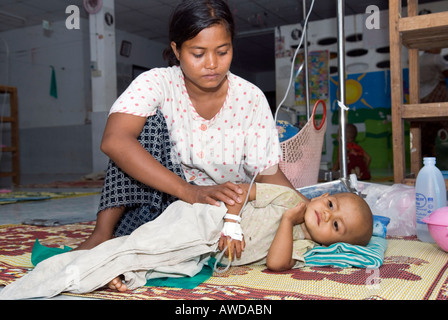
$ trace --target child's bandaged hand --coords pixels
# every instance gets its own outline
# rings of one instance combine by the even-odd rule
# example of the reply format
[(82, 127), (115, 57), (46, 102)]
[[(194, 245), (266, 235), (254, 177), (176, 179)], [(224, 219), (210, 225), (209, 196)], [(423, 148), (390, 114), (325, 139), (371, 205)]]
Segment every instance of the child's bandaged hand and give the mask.
[[(224, 250), (227, 245), (227, 249), (225, 253), (225, 256), (235, 258), (240, 258), (242, 253), (243, 252), (245, 247), (245, 243), (244, 238), (242, 241), (229, 238), (225, 236), (221, 235), (221, 237), (219, 243), (219, 249), (220, 251)], [(229, 248), (230, 250), (230, 256), (229, 253)]]
[(239, 223), (231, 222), (226, 222), (222, 231), (218, 246), (220, 251), (224, 250), (227, 247), (225, 254), (227, 256), (232, 258), (236, 257), (240, 259), (242, 251), (244, 251), (245, 243), (243, 234)]

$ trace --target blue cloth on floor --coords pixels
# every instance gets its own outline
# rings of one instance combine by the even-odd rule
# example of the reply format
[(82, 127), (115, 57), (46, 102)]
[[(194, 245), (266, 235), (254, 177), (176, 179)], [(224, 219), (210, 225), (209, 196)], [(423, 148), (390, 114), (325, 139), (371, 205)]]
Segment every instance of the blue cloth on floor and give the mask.
[(31, 263), (35, 266), (42, 261), (51, 257), (57, 254), (60, 254), (71, 250), (73, 249), (67, 246), (64, 246), (64, 248), (60, 248), (48, 247), (44, 246), (40, 243), (38, 239), (36, 239), (32, 249), (31, 258)]
[(352, 267), (365, 268), (379, 268), (382, 264), (384, 260), (384, 255), (387, 248), (387, 241), (384, 237), (373, 236), (367, 246), (353, 245), (341, 242), (333, 244), (327, 247), (321, 246), (315, 247), (309, 251), (304, 256), (306, 266), (330, 266), (342, 268)]
[(194, 289), (203, 282), (209, 279), (213, 274), (214, 264), (216, 260), (215, 258), (210, 258), (207, 263), (202, 269), (199, 273), (192, 277), (181, 277), (177, 278), (167, 277), (151, 279), (147, 280), (147, 282), (145, 286), (150, 287), (148, 286), (154, 287), (152, 286), (165, 287), (170, 287), (186, 289)]

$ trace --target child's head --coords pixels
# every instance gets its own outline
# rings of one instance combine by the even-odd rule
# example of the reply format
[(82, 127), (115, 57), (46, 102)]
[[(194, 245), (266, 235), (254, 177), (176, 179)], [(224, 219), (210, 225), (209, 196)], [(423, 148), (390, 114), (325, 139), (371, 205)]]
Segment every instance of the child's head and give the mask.
[(367, 245), (372, 236), (373, 228), (373, 218), (372, 213), (368, 205), (362, 198), (355, 194), (351, 193), (340, 193), (332, 195), (325, 194), (311, 200), (307, 207), (305, 214), (305, 226), (312, 240), (326, 246), (330, 245), (337, 242), (343, 242), (355, 245)]
[(346, 136), (347, 142), (355, 142), (355, 140), (357, 136), (357, 127), (353, 124), (347, 124), (346, 127)]
[[(346, 142), (355, 142), (357, 135), (357, 127), (353, 124), (346, 124), (345, 128), (345, 136)], [(341, 131), (339, 127), (338, 132), (338, 139), (340, 142), (341, 136)]]

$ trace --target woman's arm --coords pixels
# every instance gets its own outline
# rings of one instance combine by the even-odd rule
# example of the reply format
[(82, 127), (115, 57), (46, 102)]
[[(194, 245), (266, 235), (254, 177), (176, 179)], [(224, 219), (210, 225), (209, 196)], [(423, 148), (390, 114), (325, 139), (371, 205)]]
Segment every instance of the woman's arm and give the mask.
[(141, 132), (146, 120), (146, 118), (120, 113), (114, 113), (109, 116), (102, 139), (101, 150), (120, 168), (135, 179), (147, 185), (163, 192), (168, 193), (181, 198), (188, 183), (162, 165), (146, 150), (142, 146), (137, 139)]
[(296, 260), (292, 259), (293, 245), (293, 227), (299, 223), (299, 221), (303, 221), (303, 216), (307, 207), (304, 202), (300, 202), (296, 207), (286, 210), (282, 217), (274, 239), (269, 249), (266, 262), (268, 269), (279, 272), (289, 270), (296, 264)]
[(241, 188), (242, 192), (240, 196), (240, 197), (242, 201), (239, 203), (231, 206), (227, 205), (226, 204), (227, 209), (227, 213), (233, 214), (235, 215), (239, 215), (242, 208), (246, 199), (248, 192), (249, 192), (249, 196), (247, 200), (247, 203), (256, 199), (256, 185), (257, 184), (253, 183), (249, 191), (249, 189), (250, 184), (240, 184), (239, 187)]
[(103, 136), (101, 146), (101, 150), (121, 168), (125, 172), (137, 180), (148, 186), (174, 196), (189, 203), (206, 203), (214, 205), (219, 205), (219, 201), (223, 201), (227, 204), (232, 205), (241, 201), (239, 195), (241, 191), (239, 186), (230, 182), (221, 185), (209, 186), (196, 186), (188, 183), (158, 162), (153, 156), (144, 149), (137, 139), (141, 132), (147, 118), (121, 113), (114, 113), (109, 116)]

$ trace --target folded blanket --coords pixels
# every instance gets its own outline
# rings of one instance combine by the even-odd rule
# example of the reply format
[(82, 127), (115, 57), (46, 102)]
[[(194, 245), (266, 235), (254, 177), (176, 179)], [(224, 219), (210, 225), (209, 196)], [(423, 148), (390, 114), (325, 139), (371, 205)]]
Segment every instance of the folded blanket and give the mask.
[(379, 268), (382, 264), (384, 259), (384, 255), (387, 248), (387, 241), (384, 237), (373, 236), (367, 246), (360, 246), (343, 243), (336, 243), (326, 247), (321, 246), (315, 247), (304, 254), (306, 266), (330, 266), (342, 268), (352, 267), (365, 268)]

